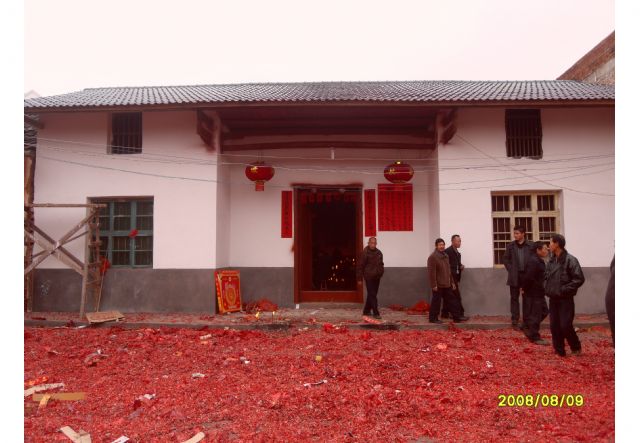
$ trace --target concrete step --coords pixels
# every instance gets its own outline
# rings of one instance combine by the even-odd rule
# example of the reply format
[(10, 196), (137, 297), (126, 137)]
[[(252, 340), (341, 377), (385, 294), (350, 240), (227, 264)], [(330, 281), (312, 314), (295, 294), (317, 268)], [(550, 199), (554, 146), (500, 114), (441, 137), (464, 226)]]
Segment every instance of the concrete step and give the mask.
[(300, 303), (297, 305), (300, 310), (305, 310), (324, 309), (328, 310), (335, 309), (363, 309), (363, 303), (351, 303), (329, 302), (307, 302), (305, 303)]

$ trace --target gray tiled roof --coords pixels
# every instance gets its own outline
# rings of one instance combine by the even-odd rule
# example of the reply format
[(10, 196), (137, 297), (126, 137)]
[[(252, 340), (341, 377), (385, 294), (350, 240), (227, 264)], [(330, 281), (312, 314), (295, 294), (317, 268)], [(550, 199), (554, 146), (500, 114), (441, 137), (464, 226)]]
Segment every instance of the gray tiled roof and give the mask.
[(383, 82), (330, 82), (274, 83), (176, 86), (92, 88), (66, 94), (24, 100), (25, 111), (41, 111), (47, 109), (59, 109), (84, 107), (91, 108), (123, 106), (185, 105), (231, 103), (282, 102), (300, 103), (317, 102), (383, 102), (450, 103), (544, 101), (614, 101), (614, 86), (585, 83), (569, 80), (547, 80), (543, 81), (405, 81)]

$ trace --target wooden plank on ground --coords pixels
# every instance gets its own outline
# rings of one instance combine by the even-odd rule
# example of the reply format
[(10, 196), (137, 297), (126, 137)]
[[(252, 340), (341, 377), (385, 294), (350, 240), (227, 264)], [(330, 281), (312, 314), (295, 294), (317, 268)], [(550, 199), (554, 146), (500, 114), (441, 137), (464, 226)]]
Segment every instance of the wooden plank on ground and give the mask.
[(66, 401), (83, 400), (86, 398), (86, 394), (83, 392), (66, 392), (64, 393), (38, 394), (33, 394), (32, 400), (36, 402), (40, 402), (44, 396), (49, 396), (51, 400), (62, 400)]
[(38, 408), (40, 409), (45, 408), (51, 396), (51, 394), (44, 394), (40, 400)]
[(182, 443), (195, 443), (199, 442), (204, 439), (205, 435), (203, 432), (200, 432), (188, 440), (187, 440)]
[(75, 432), (73, 429), (68, 426), (65, 426), (59, 429), (61, 432), (75, 443), (91, 443), (91, 439), (89, 434), (85, 431), (81, 430), (79, 432)]
[(37, 392), (39, 392), (45, 390), (60, 388), (65, 386), (65, 384), (63, 383), (54, 383), (52, 384), (45, 384), (34, 386), (24, 391), (24, 397), (27, 397)]
[(99, 323), (113, 321), (117, 321), (124, 318), (124, 316), (121, 312), (117, 311), (105, 311), (99, 312), (86, 313), (87, 320), (91, 323)]

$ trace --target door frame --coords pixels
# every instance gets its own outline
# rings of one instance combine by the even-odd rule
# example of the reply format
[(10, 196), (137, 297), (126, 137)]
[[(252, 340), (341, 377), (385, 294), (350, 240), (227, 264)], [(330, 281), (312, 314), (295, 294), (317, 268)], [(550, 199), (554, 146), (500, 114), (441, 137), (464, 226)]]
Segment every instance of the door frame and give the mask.
[[(294, 240), (293, 244), (294, 260), (294, 303), (301, 303), (301, 293), (300, 284), (302, 255), (300, 249), (300, 243), (298, 236), (300, 232), (300, 189), (317, 187), (327, 189), (354, 188), (358, 188), (357, 197), (355, 204), (356, 208), (356, 264), (359, 259), (358, 253), (363, 250), (363, 191), (364, 187), (362, 183), (336, 184), (321, 184), (297, 183), (292, 185), (293, 192)], [(305, 291), (305, 302), (326, 302), (363, 303), (363, 285), (356, 285), (355, 298), (352, 298), (354, 291)], [(336, 300), (327, 300), (327, 294), (331, 294), (335, 296)]]

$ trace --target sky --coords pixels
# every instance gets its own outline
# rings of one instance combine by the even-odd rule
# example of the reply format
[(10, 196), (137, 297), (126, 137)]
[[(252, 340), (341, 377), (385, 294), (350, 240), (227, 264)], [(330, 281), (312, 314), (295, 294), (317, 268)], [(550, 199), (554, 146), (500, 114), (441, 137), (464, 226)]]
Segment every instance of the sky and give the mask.
[(34, 90), (41, 95), (54, 95), (91, 87), (176, 85), (256, 82), (412, 80), (529, 80), (555, 79), (614, 30), (614, 2), (610, 0), (470, 0), (376, 1), (345, 0), (207, 1), (112, 0), (103, 2), (80, 0), (24, 0), (24, 92)]

